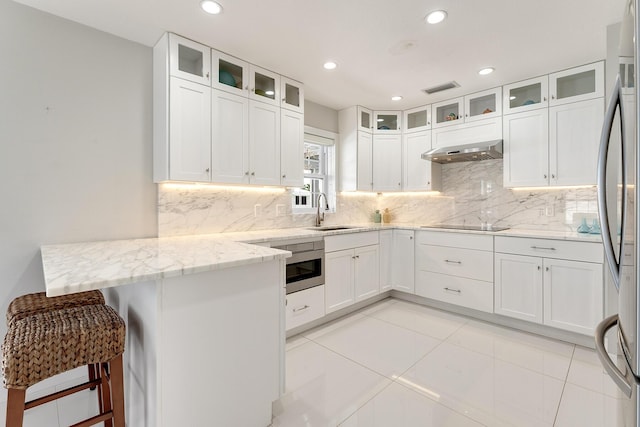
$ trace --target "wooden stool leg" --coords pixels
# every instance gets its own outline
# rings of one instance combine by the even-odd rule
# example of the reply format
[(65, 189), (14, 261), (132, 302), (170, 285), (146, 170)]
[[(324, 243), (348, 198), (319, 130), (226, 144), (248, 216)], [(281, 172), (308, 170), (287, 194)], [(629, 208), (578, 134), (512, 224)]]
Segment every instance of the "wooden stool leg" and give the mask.
[(124, 401), (125, 399), (123, 378), (124, 378), (122, 354), (110, 360), (111, 372), (110, 371), (113, 405), (114, 423), (115, 427), (125, 427), (125, 408)]
[[(110, 383), (110, 375), (107, 371), (108, 366), (107, 362), (98, 364), (101, 377), (101, 384), (100, 388), (102, 392), (102, 406), (101, 413), (107, 413), (112, 411), (112, 393)], [(113, 427), (113, 422), (112, 417), (104, 421), (104, 427)]]
[(6, 427), (22, 427), (25, 407), (25, 402), (26, 390), (20, 389), (10, 389), (8, 391), (8, 396), (6, 418)]

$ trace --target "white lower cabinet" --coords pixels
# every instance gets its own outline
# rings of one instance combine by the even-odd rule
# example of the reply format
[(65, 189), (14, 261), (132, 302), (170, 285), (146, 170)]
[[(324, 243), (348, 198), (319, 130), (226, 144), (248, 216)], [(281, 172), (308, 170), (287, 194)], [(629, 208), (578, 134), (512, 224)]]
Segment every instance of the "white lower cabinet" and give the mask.
[(587, 335), (593, 335), (596, 325), (603, 317), (603, 287), (602, 252), (599, 243), (589, 243), (503, 237), (496, 237), (495, 272), (495, 313)]
[(415, 290), (414, 234), (414, 230), (403, 230), (397, 229), (393, 231), (393, 237), (391, 257), (387, 260), (391, 262), (391, 277), (393, 289), (413, 294)]
[(286, 330), (289, 330), (322, 317), (325, 313), (324, 290), (324, 285), (314, 287), (286, 295)]
[(379, 267), (380, 275), (380, 292), (384, 292), (393, 288), (392, 277), (392, 256), (394, 248), (393, 245), (393, 240), (396, 230), (381, 230), (379, 233), (379, 245), (380, 263)]
[(380, 291), (379, 244), (379, 233), (375, 232), (354, 233), (334, 236), (326, 236), (325, 241), (325, 310), (327, 314), (353, 304), (358, 301), (377, 295)]
[(493, 236), (442, 232), (416, 231), (415, 256), (416, 273), (415, 280), (415, 294), (421, 296), (448, 303), (487, 312), (493, 312)]

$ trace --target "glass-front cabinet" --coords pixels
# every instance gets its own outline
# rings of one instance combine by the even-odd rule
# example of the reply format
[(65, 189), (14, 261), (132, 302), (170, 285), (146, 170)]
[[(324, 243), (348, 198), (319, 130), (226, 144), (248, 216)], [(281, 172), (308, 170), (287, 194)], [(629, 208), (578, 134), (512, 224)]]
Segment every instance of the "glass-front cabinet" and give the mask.
[(373, 130), (373, 111), (360, 106), (357, 107), (358, 123), (358, 130), (365, 131), (371, 133)]
[(170, 66), (170, 75), (197, 83), (206, 85), (210, 85), (210, 69), (211, 65), (210, 56), (210, 48), (206, 46), (171, 33), (169, 34)]
[(401, 134), (401, 123), (402, 111), (374, 111), (374, 133), (393, 134)]
[(464, 116), (464, 100), (463, 96), (458, 98), (452, 99), (432, 104), (432, 111), (434, 118), (432, 125), (433, 129), (439, 127), (462, 123)]
[(404, 111), (403, 120), (404, 131), (407, 133), (419, 132), (431, 129), (431, 104), (426, 106), (423, 106)]
[(280, 106), (280, 76), (274, 72), (251, 65), (250, 68), (250, 88), (249, 97), (255, 100), (271, 104), (276, 106)]
[(283, 76), (280, 77), (281, 83), (281, 107), (290, 110), (302, 113), (304, 112), (304, 89), (302, 83), (296, 81)]
[(496, 88), (468, 95), (464, 97), (465, 101), (465, 122), (480, 120), (501, 116), (502, 112), (502, 87)]
[(548, 107), (548, 85), (549, 79), (547, 75), (535, 78), (503, 86), (503, 104), (504, 114), (514, 113), (533, 110), (535, 109)]
[(215, 50), (211, 50), (212, 66), (212, 74), (217, 77), (213, 79), (212, 87), (246, 97), (248, 96), (249, 82), (249, 64), (246, 62), (231, 56)]
[(604, 61), (594, 63), (554, 73), (549, 75), (549, 84), (550, 106), (563, 104), (597, 98), (604, 96)]

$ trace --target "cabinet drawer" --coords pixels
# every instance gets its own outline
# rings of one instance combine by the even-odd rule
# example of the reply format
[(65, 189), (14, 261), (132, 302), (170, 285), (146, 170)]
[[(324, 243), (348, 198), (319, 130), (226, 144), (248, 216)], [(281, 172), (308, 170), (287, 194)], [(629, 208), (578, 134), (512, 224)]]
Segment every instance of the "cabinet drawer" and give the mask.
[(581, 261), (599, 263), (603, 263), (603, 253), (602, 244), (595, 242), (580, 242), (560, 240), (510, 237), (495, 236), (495, 252), (509, 253), (550, 258)]
[(431, 272), (422, 271), (418, 271), (416, 277), (415, 294), (421, 296), (448, 303), (466, 307), (477, 310), (493, 313), (493, 283), (459, 277), (455, 277)]
[(325, 303), (324, 300), (324, 285), (322, 285), (286, 295), (286, 331), (324, 316)]
[(364, 246), (377, 245), (379, 241), (379, 231), (372, 231), (370, 232), (350, 233), (325, 237), (325, 252), (330, 252)]
[(486, 281), (493, 282), (493, 252), (481, 251), (476, 250), (428, 245), (421, 244), (417, 246), (416, 265), (418, 270), (426, 271)]
[(416, 232), (416, 242), (419, 244), (423, 244), (471, 249), (489, 251), (493, 251), (493, 236), (489, 235), (460, 233), (456, 232), (449, 232), (427, 231), (422, 230)]

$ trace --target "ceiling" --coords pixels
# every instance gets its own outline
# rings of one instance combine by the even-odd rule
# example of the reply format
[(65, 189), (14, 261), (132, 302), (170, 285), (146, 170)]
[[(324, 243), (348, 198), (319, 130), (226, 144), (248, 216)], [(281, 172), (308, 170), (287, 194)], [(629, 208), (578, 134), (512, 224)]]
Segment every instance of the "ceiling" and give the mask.
[[(438, 101), (602, 59), (606, 56), (606, 26), (621, 21), (624, 0), (291, 0), (219, 0), (225, 10), (218, 16), (207, 15), (199, 8), (199, 0), (16, 0), (21, 3), (152, 47), (164, 31), (172, 31), (247, 61), (303, 82), (307, 100), (336, 109), (358, 104), (375, 109), (405, 109)], [(423, 20), (428, 11), (446, 9), (449, 18), (439, 25), (426, 25)], [(461, 87), (428, 96), (421, 90), (453, 80)], [(332, 71), (323, 70), (322, 64), (330, 59), (338, 63), (338, 68)], [(481, 77), (476, 71), (486, 66), (495, 67), (495, 73)], [(397, 102), (390, 101), (391, 95), (402, 95), (403, 99)]]

